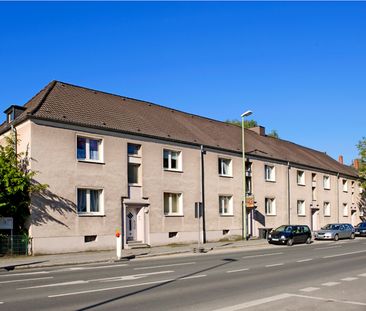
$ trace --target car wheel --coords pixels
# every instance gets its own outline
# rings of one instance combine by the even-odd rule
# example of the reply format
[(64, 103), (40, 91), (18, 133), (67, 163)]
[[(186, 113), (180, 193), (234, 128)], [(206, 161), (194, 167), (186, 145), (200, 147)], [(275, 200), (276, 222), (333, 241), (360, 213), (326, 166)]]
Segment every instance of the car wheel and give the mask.
[(350, 239), (355, 239), (355, 234), (353, 232), (350, 237)]
[(309, 236), (306, 241), (306, 244), (310, 244), (311, 242), (311, 238)]
[(288, 239), (287, 244), (288, 246), (292, 246), (294, 242), (293, 238), (289, 238), (291, 239)]
[(339, 237), (337, 233), (334, 237), (334, 241), (338, 241), (339, 239)]

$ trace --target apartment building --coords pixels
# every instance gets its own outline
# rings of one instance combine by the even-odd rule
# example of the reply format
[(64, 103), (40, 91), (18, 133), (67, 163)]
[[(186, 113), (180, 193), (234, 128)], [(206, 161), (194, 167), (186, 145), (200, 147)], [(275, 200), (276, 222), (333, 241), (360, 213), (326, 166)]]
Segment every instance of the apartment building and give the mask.
[[(242, 151), (240, 127), (146, 102), (59, 82), (54, 80), (23, 106), (11, 106), (5, 111), (6, 120), (0, 127), (0, 141), (11, 131), (17, 131), (19, 151), (27, 149), (31, 157), (30, 168), (37, 172), (36, 181), (50, 185), (45, 192), (32, 197), (29, 231), (34, 253), (51, 253), (90, 250), (110, 249), (115, 247), (115, 233), (117, 229), (123, 233), (123, 247), (134, 241), (154, 245), (198, 241), (198, 220), (195, 216), (195, 202), (203, 202), (204, 217), (201, 223), (201, 239), (207, 241), (241, 236), (243, 232)], [(257, 237), (261, 228), (271, 228), (288, 223), (309, 224), (314, 230), (329, 222), (349, 222), (355, 224), (359, 221), (359, 184), (356, 170), (341, 163), (320, 152), (286, 141), (266, 136), (263, 127), (245, 130), (247, 198), (247, 222), (250, 235)]]

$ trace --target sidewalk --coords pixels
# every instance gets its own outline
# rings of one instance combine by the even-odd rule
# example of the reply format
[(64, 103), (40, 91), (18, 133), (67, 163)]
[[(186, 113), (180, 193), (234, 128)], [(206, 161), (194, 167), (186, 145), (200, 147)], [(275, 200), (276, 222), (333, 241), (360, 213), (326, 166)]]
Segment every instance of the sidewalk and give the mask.
[[(115, 249), (110, 251), (95, 251), (49, 255), (27, 256), (4, 257), (0, 257), (0, 270), (4, 269), (9, 270), (34, 267), (48, 267), (60, 265), (82, 264), (93, 263), (110, 262), (117, 261)], [(122, 251), (122, 260), (128, 260), (136, 258), (146, 258), (158, 256), (185, 254), (192, 254), (197, 251), (197, 244), (188, 244), (180, 245), (176, 245), (158, 246), (149, 248), (139, 249), (128, 249)], [(242, 250), (251, 250), (271, 247), (265, 239), (255, 239), (257, 240), (241, 241), (213, 242), (206, 243), (202, 247), (203, 252), (206, 253), (221, 251), (234, 251), (239, 249)]]

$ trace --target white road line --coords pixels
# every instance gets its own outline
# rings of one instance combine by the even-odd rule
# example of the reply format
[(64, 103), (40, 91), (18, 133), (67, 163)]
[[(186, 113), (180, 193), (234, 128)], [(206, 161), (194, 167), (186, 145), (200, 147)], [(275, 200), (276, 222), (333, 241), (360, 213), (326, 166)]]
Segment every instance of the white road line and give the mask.
[(264, 266), (267, 268), (271, 267), (280, 266), (284, 265), (284, 263), (279, 263), (275, 264), (272, 264)]
[(343, 281), (353, 281), (358, 279), (360, 278), (354, 277), (349, 277), (341, 279)]
[(40, 278), (35, 278), (25, 279), (13, 280), (5, 281), (1, 281), (0, 284), (12, 283), (19, 282), (32, 281), (43, 280), (47, 279), (51, 279), (54, 277), (44, 277)]
[(25, 276), (29, 275), (42, 274), (48, 274), (51, 272), (45, 271), (40, 271), (38, 272), (34, 272), (22, 273), (18, 273), (12, 274), (12, 273), (4, 275), (0, 275), (0, 277), (4, 277), (19, 276)]
[(338, 285), (341, 283), (339, 282), (326, 282), (328, 283), (323, 283), (320, 285), (330, 287), (333, 286)]
[(294, 294), (293, 294), (290, 296), (297, 297), (311, 299), (325, 301), (330, 302), (334, 302), (346, 304), (350, 304), (357, 305), (366, 306), (366, 303), (358, 302), (354, 301), (340, 300), (325, 298), (317, 297), (313, 296), (309, 296)]
[(85, 267), (76, 267), (68, 268), (60, 270), (56, 270), (59, 271), (76, 271), (87, 270), (102, 269), (111, 268), (127, 266), (127, 264), (120, 264), (116, 265), (101, 266)]
[(89, 280), (89, 282), (94, 282), (98, 281), (103, 282), (114, 281), (118, 281), (133, 280), (145, 277), (152, 275), (164, 274), (168, 273), (172, 273), (175, 271), (171, 270), (166, 270), (168, 271), (163, 271), (153, 272), (141, 274), (130, 275), (122, 276), (118, 276), (106, 278), (96, 279)]
[(18, 290), (30, 289), (43, 288), (50, 287), (65, 286), (72, 285), (83, 284), (88, 283), (88, 281), (78, 280), (79, 281), (74, 281), (58, 283), (49, 284), (36, 286), (32, 286), (28, 287), (18, 288)]
[(4, 304), (4, 302), (0, 302), (0, 304)]
[(329, 246), (329, 247), (315, 248), (314, 247), (314, 251), (319, 250), (330, 249), (337, 248), (341, 248), (341, 246)]
[(250, 301), (244, 303), (226, 307), (214, 310), (212, 311), (235, 311), (249, 308), (258, 306), (264, 304), (273, 302), (291, 297), (293, 295), (289, 294), (285, 293), (286, 294), (281, 294), (269, 297), (254, 300)]
[(299, 263), (306, 262), (314, 260), (311, 258), (306, 258), (308, 259), (302, 259), (295, 262)]
[(77, 295), (94, 293), (96, 292), (100, 292), (113, 290), (125, 288), (136, 287), (148, 285), (151, 285), (165, 283), (170, 282), (175, 280), (173, 279), (165, 279), (167, 280), (163, 280), (148, 282), (136, 284), (126, 285), (113, 287), (97, 289), (91, 289), (83, 291), (75, 292), (64, 293), (62, 294), (49, 295), (48, 298), (62, 297), (67, 296)]
[(193, 275), (195, 276), (191, 276), (179, 278), (179, 280), (185, 280), (199, 278), (205, 277), (208, 275)]
[(248, 268), (244, 268), (242, 269), (232, 270), (225, 272), (228, 273), (233, 273), (238, 272), (247, 271), (250, 269)]
[(243, 259), (254, 258), (261, 257), (270, 256), (283, 254), (283, 252), (279, 252), (277, 253), (261, 254), (257, 255), (245, 256), (241, 258)]
[(362, 274), (360, 274), (357, 276), (366, 277), (366, 273)]
[(362, 251), (349, 252), (340, 254), (331, 255), (322, 257), (324, 259), (337, 257), (349, 255), (357, 254), (366, 252), (366, 250), (362, 250)]
[(300, 289), (300, 291), (306, 292), (310, 292), (315, 291), (321, 289), (317, 287), (308, 287), (306, 288)]
[(151, 269), (167, 267), (178, 266), (189, 265), (196, 264), (196, 262), (186, 262), (188, 263), (183, 263), (171, 264), (155, 266), (143, 267), (134, 268), (134, 270), (142, 270)]

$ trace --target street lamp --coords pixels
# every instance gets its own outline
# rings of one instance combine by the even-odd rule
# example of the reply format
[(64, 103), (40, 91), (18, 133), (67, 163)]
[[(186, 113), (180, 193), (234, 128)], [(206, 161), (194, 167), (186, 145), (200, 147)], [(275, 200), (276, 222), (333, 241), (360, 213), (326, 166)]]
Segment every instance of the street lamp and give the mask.
[(245, 143), (244, 122), (244, 118), (251, 115), (252, 111), (249, 110), (241, 114), (242, 124), (242, 164), (243, 184), (242, 183), (243, 198), (243, 239), (247, 239), (247, 219), (246, 198), (246, 172), (245, 151)]

